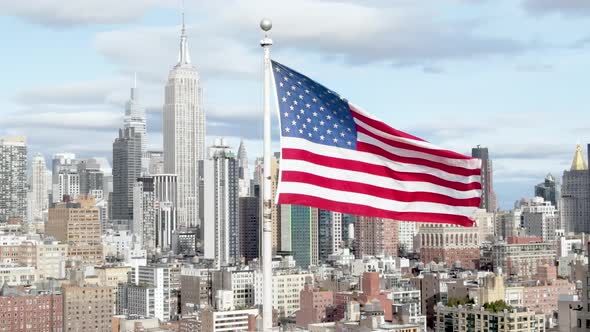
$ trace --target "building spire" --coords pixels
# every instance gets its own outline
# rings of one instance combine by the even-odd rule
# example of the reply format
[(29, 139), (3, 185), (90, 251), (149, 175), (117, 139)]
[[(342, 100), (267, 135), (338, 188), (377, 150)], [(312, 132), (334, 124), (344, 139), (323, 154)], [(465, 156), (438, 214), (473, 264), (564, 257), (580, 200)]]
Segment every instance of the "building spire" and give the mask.
[(573, 161), (572, 162), (571, 169), (572, 171), (577, 170), (587, 170), (588, 168), (583, 156), (582, 149), (581, 145), (579, 143), (576, 148), (576, 150)]
[(181, 37), (180, 44), (179, 63), (177, 64), (181, 65), (190, 64), (190, 57), (188, 49), (188, 45), (187, 38), (185, 20), (185, 15), (184, 2), (183, 0), (182, 13), (182, 18)]

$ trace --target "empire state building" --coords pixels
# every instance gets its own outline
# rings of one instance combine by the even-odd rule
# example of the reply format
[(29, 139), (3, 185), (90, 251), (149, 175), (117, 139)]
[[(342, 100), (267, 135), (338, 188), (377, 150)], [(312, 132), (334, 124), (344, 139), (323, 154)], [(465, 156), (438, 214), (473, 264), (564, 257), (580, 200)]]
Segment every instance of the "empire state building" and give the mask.
[(166, 173), (177, 175), (177, 222), (180, 227), (195, 227), (200, 224), (199, 219), (199, 181), (198, 174), (199, 160), (204, 160), (205, 118), (202, 103), (202, 91), (198, 73), (191, 63), (188, 48), (186, 30), (183, 17), (180, 42), (179, 61), (170, 71), (165, 91), (165, 102), (163, 116), (163, 131), (164, 169)]

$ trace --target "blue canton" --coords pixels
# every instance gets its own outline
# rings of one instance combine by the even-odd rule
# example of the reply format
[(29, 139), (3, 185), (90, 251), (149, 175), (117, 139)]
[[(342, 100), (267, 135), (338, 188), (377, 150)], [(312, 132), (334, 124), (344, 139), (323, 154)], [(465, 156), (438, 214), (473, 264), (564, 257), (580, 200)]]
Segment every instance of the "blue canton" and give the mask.
[(347, 100), (341, 97), (336, 93), (303, 75), (277, 62), (272, 62), (279, 104), (281, 132), (283, 136), (302, 138), (315, 143), (350, 149), (356, 149), (357, 135), (356, 126), (349, 108)]

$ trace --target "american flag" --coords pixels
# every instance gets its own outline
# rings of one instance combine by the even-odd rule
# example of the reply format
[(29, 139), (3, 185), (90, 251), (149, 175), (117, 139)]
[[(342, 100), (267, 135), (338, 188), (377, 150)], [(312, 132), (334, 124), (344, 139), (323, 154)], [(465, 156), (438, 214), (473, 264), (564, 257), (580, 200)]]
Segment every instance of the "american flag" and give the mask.
[(291, 204), (309, 206), (343, 213), (408, 221), (446, 223), (468, 226), (473, 226), (473, 215), (480, 204), (481, 194), (481, 161), (455, 152), (439, 148), (428, 142), (393, 128), (353, 105), (339, 95), (307, 77), (273, 60), (272, 65), (279, 106), (281, 141), (280, 181), (277, 190), (279, 204)]

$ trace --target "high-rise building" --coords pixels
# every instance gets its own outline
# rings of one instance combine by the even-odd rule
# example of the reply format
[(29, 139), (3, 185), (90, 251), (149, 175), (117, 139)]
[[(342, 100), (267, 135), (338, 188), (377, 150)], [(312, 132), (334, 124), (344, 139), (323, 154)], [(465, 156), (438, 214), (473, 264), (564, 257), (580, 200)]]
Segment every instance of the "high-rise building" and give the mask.
[(381, 218), (367, 217), (363, 217), (357, 216), (355, 223), (355, 254), (357, 257), (381, 255), (390, 256), (397, 256), (399, 243), (399, 222), (395, 220)]
[(249, 169), (247, 153), (244, 143), (242, 139), (239, 146), (237, 156), (239, 171), (239, 197), (251, 196), (250, 188), (251, 176)]
[(27, 210), (27, 149), (25, 137), (17, 137), (15, 138), (0, 138), (0, 222), (4, 222), (11, 218), (17, 218), (25, 221)]
[(496, 198), (495, 193), (493, 189), (493, 172), (492, 161), (489, 157), (489, 152), (487, 147), (483, 147), (479, 146), (472, 148), (472, 157), (476, 158), (481, 159), (482, 163), (481, 177), (482, 189), (482, 197), (480, 205), (480, 208), (484, 209), (488, 212), (495, 212), (497, 208)]
[(49, 211), (48, 219), (45, 229), (46, 234), (52, 236), (57, 240), (68, 244), (68, 257), (90, 264), (100, 264), (103, 260), (103, 250), (101, 238), (101, 226), (99, 209), (95, 208), (93, 198), (72, 203), (56, 203)]
[(63, 302), (63, 331), (84, 331), (107, 332), (112, 331), (113, 302), (113, 291), (111, 287), (82, 286), (74, 285), (62, 286)]
[(162, 151), (159, 151), (151, 150), (146, 152), (145, 152), (144, 156), (148, 161), (148, 174), (152, 175), (157, 174), (164, 174), (164, 155)]
[(577, 145), (576, 149), (570, 170), (564, 171), (560, 208), (563, 228), (568, 232), (582, 233), (590, 233), (590, 205), (590, 173), (583, 156), (581, 145)]
[(191, 63), (188, 48), (186, 30), (183, 19), (180, 42), (180, 48), (179, 61), (170, 72), (165, 92), (165, 102), (163, 116), (163, 134), (164, 166), (166, 174), (177, 174), (178, 186), (177, 190), (178, 196), (177, 207), (179, 227), (195, 227), (199, 225), (199, 199), (198, 195), (199, 181), (198, 161), (205, 158), (205, 118), (202, 103), (203, 99), (199, 76), (196, 70)]
[(141, 140), (142, 138), (140, 133), (136, 133), (134, 128), (119, 129), (119, 137), (113, 142), (113, 191), (111, 205), (112, 203), (112, 219), (129, 223), (133, 218), (133, 188), (137, 180), (141, 175)]
[(318, 239), (318, 209), (304, 206), (294, 205), (281, 205), (281, 239), (282, 251), (291, 251), (297, 265), (305, 269), (312, 265), (318, 265), (319, 254)]
[(63, 313), (62, 296), (59, 291), (32, 290), (28, 292), (10, 287), (6, 284), (0, 290), (0, 319), (2, 331), (21, 332), (29, 331), (50, 332), (59, 332), (63, 331)]
[(38, 221), (43, 220), (43, 212), (47, 210), (49, 201), (48, 192), (49, 187), (47, 181), (47, 170), (44, 157), (40, 154), (38, 154), (32, 159), (30, 188), (32, 196), (32, 205), (31, 209), (32, 213), (32, 220)]
[(325, 262), (329, 257), (331, 255), (340, 253), (343, 239), (342, 235), (343, 233), (343, 214), (338, 212), (333, 212), (320, 209), (318, 219), (318, 234), (320, 241), (318, 241), (318, 258), (320, 262)]
[(559, 183), (555, 179), (551, 173), (548, 173), (543, 182), (539, 184), (534, 187), (534, 191), (535, 197), (542, 197), (545, 201), (549, 202), (558, 209), (559, 207), (559, 203), (561, 196), (561, 187)]
[(148, 256), (153, 256), (156, 252), (156, 234), (155, 229), (157, 213), (153, 178), (149, 177), (140, 177), (135, 184), (133, 191), (133, 220), (130, 229), (136, 240), (135, 243), (147, 251)]
[(174, 310), (171, 307), (171, 269), (166, 266), (158, 265), (156, 266), (140, 266), (133, 273), (135, 276), (130, 279), (134, 281), (126, 284), (120, 284), (117, 293), (117, 313), (149, 317), (155, 317), (162, 321), (169, 321)]
[(239, 229), (238, 217), (239, 207), (238, 185), (239, 181), (238, 172), (238, 162), (234, 153), (225, 143), (223, 139), (218, 139), (209, 150), (209, 159), (204, 161), (204, 210), (203, 241), (205, 258), (214, 259), (218, 267), (238, 262), (240, 258)]
[(101, 166), (97, 159), (93, 158), (89, 158), (91, 159), (81, 160), (77, 165), (77, 171), (79, 175), (80, 193), (84, 195), (91, 194), (97, 199), (101, 199), (103, 197), (95, 197), (98, 195), (98, 191), (100, 191), (102, 196), (104, 196), (104, 174), (102, 170), (101, 171)]
[(77, 172), (77, 166), (76, 155), (72, 153), (58, 153), (53, 156), (52, 163), (51, 200), (54, 203), (61, 202), (64, 196), (68, 196), (74, 198), (80, 194), (80, 189), (79, 176)]
[(139, 102), (138, 94), (137, 89), (136, 79), (134, 79), (134, 86), (130, 90), (130, 98), (126, 104), (124, 120), (124, 129), (133, 128), (135, 133), (139, 134), (140, 138), (140, 145), (141, 155), (143, 156), (147, 149), (147, 130), (146, 117), (145, 110), (141, 106)]
[(403, 221), (399, 223), (399, 248), (400, 252), (413, 252), (414, 248), (414, 239), (418, 232), (418, 228), (416, 222), (407, 222)]
[(559, 212), (550, 201), (546, 201), (541, 197), (536, 197), (521, 206), (523, 225), (529, 235), (540, 237), (544, 241), (551, 242), (556, 240), (556, 229), (559, 229), (560, 222), (559, 219)]
[(260, 237), (261, 233), (260, 228), (260, 203), (261, 205), (259, 186), (255, 185), (253, 196), (239, 197), (239, 209), (240, 213), (239, 217), (240, 241), (240, 251), (242, 256), (248, 261), (259, 257), (260, 249)]

